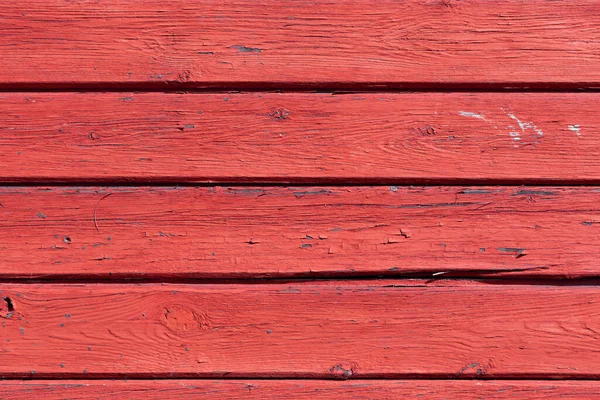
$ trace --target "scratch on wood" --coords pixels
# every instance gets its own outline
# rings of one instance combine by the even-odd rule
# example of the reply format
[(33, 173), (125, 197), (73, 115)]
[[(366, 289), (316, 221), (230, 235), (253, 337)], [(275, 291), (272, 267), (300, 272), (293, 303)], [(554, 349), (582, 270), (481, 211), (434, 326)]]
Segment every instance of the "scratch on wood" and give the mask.
[(109, 194), (104, 195), (97, 203), (94, 210), (94, 214), (93, 217), (94, 221), (94, 225), (98, 233), (99, 231), (100, 233), (99, 228), (97, 222), (97, 210), (99, 205), (101, 201), (108, 197), (112, 195), (112, 193), (107, 193)]

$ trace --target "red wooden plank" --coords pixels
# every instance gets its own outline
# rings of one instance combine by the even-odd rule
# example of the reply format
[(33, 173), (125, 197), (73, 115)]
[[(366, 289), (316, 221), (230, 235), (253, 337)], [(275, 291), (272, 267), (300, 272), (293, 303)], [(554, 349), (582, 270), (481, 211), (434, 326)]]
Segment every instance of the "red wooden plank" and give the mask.
[(272, 187), (142, 188), (124, 187), (102, 188), (0, 188), (0, 253), (2, 257), (1, 278), (76, 278), (81, 279), (140, 278), (152, 280), (180, 280), (184, 278), (229, 278), (372, 275), (377, 274), (451, 277), (456, 276), (599, 277), (600, 206), (597, 188), (533, 187), (393, 187)]
[(600, 86), (600, 21), (595, 17), (600, 11), (599, 3), (582, 0), (558, 1), (540, 0), (525, 3), (514, 0), (468, 1), (450, 0), (432, 1), (424, 0), (364, 2), (321, 1), (233, 0), (219, 2), (187, 0), (114, 0), (98, 2), (51, 0), (5, 0), (0, 11), (0, 47), (3, 65), (0, 74), (1, 84), (25, 84), (37, 88), (94, 84), (103, 89), (109, 84), (177, 84), (187, 87), (249, 83), (272, 84), (374, 83), (377, 87), (428, 84), (497, 84), (521, 87), (548, 83), (572, 86)]
[(129, 93), (89, 94), (54, 93), (50, 94), (3, 94), (0, 99), (0, 147), (0, 182), (57, 181), (101, 181), (204, 182), (208, 181), (315, 182), (438, 182), (484, 181), (489, 182), (600, 182), (600, 116), (597, 112), (599, 94), (376, 94), (340, 95), (298, 94), (133, 94)]
[(461, 282), (340, 281), (334, 282), (257, 285), (115, 285), (103, 284), (59, 285), (2, 285), (2, 326), (0, 377), (16, 378), (131, 377), (208, 377), (399, 378), (416, 376), (455, 378), (600, 378), (600, 341), (600, 292), (596, 286), (538, 286)]
[(353, 383), (336, 381), (297, 380), (283, 381), (255, 380), (243, 381), (221, 380), (217, 381), (193, 380), (171, 381), (167, 380), (149, 381), (89, 381), (76, 380), (72, 381), (0, 381), (0, 395), (5, 400), (30, 399), (34, 398), (55, 399), (75, 398), (83, 400), (112, 399), (156, 400), (171, 399), (204, 399), (208, 397), (223, 399), (272, 399), (276, 400), (295, 399), (390, 399), (413, 398), (437, 400), (457, 398), (468, 400), (492, 399), (503, 400), (546, 400), (550, 398), (559, 398), (563, 400), (600, 399), (600, 389), (598, 381), (426, 381), (383, 381), (373, 380)]

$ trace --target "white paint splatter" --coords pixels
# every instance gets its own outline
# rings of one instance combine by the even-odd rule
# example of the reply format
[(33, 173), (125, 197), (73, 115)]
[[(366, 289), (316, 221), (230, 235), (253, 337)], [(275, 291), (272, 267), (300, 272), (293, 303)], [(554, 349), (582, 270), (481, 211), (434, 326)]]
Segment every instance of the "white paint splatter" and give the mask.
[(507, 115), (518, 123), (522, 131), (524, 132), (524, 130), (527, 126), (527, 125), (520, 121), (515, 115), (511, 113), (507, 113)]
[(578, 135), (576, 136), (581, 136), (580, 130), (581, 130), (580, 126), (578, 125), (568, 125), (568, 129), (576, 133)]
[(513, 114), (511, 113), (506, 113), (506, 115), (517, 122), (523, 134), (524, 133), (526, 129), (531, 129), (541, 137), (543, 137), (543, 131), (536, 126), (531, 122), (524, 122), (522, 121)]
[(486, 121), (488, 120), (482, 115), (476, 113), (461, 111), (460, 110), (458, 114), (465, 117), (469, 117), (479, 119)]

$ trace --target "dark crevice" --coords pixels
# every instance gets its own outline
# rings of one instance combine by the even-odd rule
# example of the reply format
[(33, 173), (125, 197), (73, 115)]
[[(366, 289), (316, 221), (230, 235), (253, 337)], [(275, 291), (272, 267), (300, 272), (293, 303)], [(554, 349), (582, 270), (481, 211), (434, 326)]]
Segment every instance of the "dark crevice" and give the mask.
[(307, 284), (321, 282), (328, 282), (332, 284), (342, 284), (346, 282), (363, 282), (367, 286), (392, 287), (410, 287), (434, 285), (438, 283), (451, 282), (462, 283), (475, 282), (488, 285), (567, 286), (600, 286), (600, 277), (585, 277), (573, 278), (557, 275), (536, 275), (528, 272), (538, 272), (540, 268), (525, 268), (521, 269), (470, 271), (445, 271), (443, 275), (438, 272), (422, 272), (395, 274), (361, 274), (343, 271), (312, 276), (308, 274), (301, 274), (285, 276), (249, 274), (239, 274), (234, 277), (230, 274), (206, 276), (203, 277), (199, 274), (147, 274), (143, 276), (127, 274), (88, 275), (82, 274), (74, 274), (38, 276), (0, 277), (0, 283), (37, 284), (152, 284), (158, 283), (171, 284), (202, 285), (227, 285), (231, 284), (244, 285), (283, 284)]
[(6, 304), (7, 311), (9, 312), (13, 312), (14, 310), (14, 305), (11, 298), (9, 297), (4, 297), (4, 299), (3, 299)]
[(40, 380), (48, 381), (55, 380), (57, 384), (62, 380), (83, 380), (87, 381), (100, 380), (122, 380), (126, 381), (145, 380), (205, 380), (209, 381), (220, 380), (232, 381), (237, 380), (305, 380), (338, 381), (349, 383), (356, 381), (383, 380), (421, 380), (454, 381), (524, 381), (532, 380), (548, 382), (566, 380), (589, 381), (600, 381), (600, 374), (559, 374), (551, 376), (544, 374), (517, 373), (513, 374), (462, 374), (457, 376), (457, 373), (439, 374), (380, 373), (343, 375), (339, 376), (328, 373), (279, 373), (266, 376), (256, 373), (166, 373), (162, 374), (150, 373), (135, 373), (131, 374), (117, 373), (38, 373), (33, 370), (31, 374), (19, 373), (8, 375), (0, 376), (0, 380), (6, 381), (17, 380), (35, 381)]
[(49, 186), (60, 187), (93, 187), (108, 186), (131, 187), (206, 187), (225, 186), (238, 187), (242, 186), (263, 187), (302, 187), (322, 186), (339, 187), (362, 186), (391, 186), (399, 188), (404, 187), (460, 186), (481, 187), (497, 186), (578, 187), (584, 186), (593, 187), (600, 187), (600, 179), (576, 179), (572, 180), (558, 179), (478, 179), (446, 178), (432, 179), (410, 178), (406, 179), (373, 177), (365, 178), (361, 177), (351, 178), (307, 177), (285, 178), (274, 177), (242, 178), (220, 177), (198, 178), (166, 177), (150, 178), (127, 177), (82, 179), (37, 177), (11, 178), (3, 178), (0, 174), (0, 186), (9, 187), (45, 187)]
[[(548, 92), (600, 92), (600, 82), (471, 82), (467, 83), (455, 82), (442, 83), (436, 82), (272, 82), (268, 81), (258, 82), (212, 82), (208, 83), (171, 81), (163, 82), (121, 82), (110, 81), (81, 83), (73, 82), (0, 82), (0, 91), (5, 92), (119, 92), (127, 91), (142, 92), (161, 92), (165, 93), (178, 92), (198, 93), (215, 92), (301, 92), (334, 93), (399, 92)], [(259, 49), (243, 48), (251, 51)]]

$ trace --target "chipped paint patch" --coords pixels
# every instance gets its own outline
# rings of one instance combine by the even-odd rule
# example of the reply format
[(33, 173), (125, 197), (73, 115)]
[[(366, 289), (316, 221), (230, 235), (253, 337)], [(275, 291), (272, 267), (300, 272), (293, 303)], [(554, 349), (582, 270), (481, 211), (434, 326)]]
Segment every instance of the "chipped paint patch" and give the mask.
[(568, 125), (568, 129), (576, 133), (578, 135), (576, 136), (581, 136), (580, 130), (581, 130), (580, 126), (578, 125)]
[(262, 49), (258, 48), (254, 48), (243, 45), (232, 45), (234, 46), (230, 46), (230, 48), (239, 50), (238, 51), (238, 52), (249, 53), (258, 53), (262, 52)]

